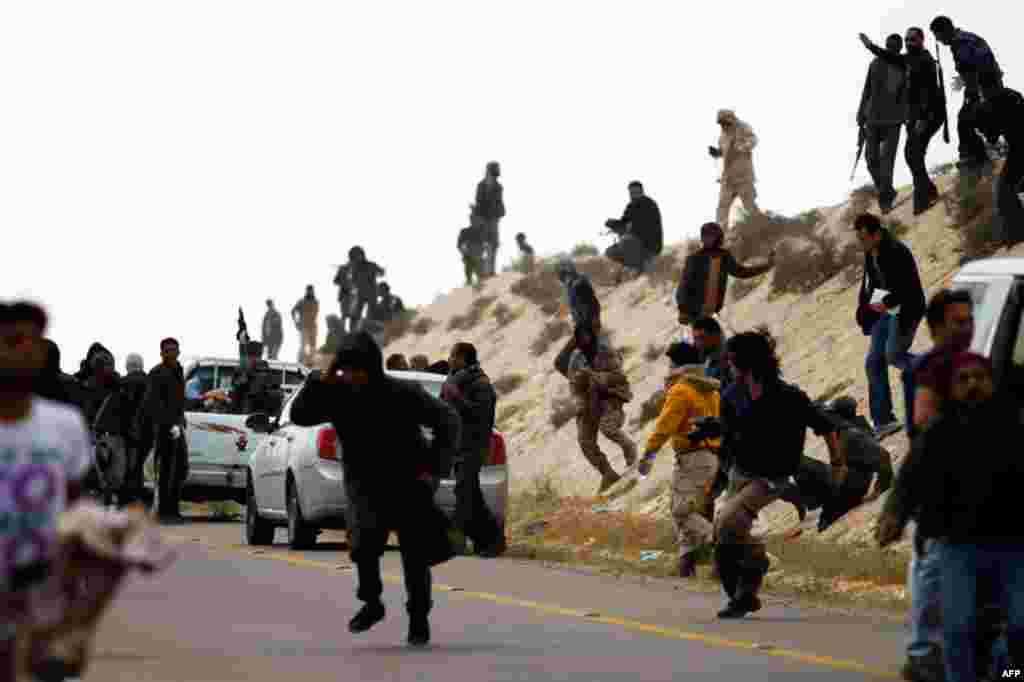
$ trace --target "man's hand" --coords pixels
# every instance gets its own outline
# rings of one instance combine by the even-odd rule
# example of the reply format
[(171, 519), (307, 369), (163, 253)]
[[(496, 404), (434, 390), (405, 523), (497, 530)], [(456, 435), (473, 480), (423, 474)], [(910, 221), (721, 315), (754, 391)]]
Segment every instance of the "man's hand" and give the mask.
[(713, 146), (709, 146), (708, 149), (709, 154), (711, 157), (716, 159), (721, 158), (722, 154), (719, 148)]
[(959, 75), (954, 75), (951, 81), (951, 88), (953, 92), (959, 92), (964, 89), (965, 83), (963, 77)]
[(178, 425), (173, 425), (170, 430), (170, 435), (172, 440), (177, 440), (181, 437), (182, 433), (181, 427)]
[(874, 46), (873, 42), (870, 39), (865, 33), (859, 33), (858, 37), (862, 43), (865, 47), (870, 48)]
[(875, 530), (875, 537), (880, 547), (886, 547), (899, 539), (902, 535), (903, 529), (895, 517), (882, 513), (877, 520)]

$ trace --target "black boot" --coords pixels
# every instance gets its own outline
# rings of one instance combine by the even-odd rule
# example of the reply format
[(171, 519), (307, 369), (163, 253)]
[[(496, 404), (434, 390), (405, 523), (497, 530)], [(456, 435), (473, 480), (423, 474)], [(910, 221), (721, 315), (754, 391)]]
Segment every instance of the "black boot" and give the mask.
[(349, 622), (349, 629), (351, 633), (356, 634), (364, 633), (369, 630), (375, 625), (384, 619), (385, 615), (385, 608), (382, 602), (367, 602)]
[(412, 646), (423, 647), (429, 644), (431, 636), (428, 618), (426, 614), (410, 614), (409, 628), (407, 642)]
[(734, 559), (735, 552), (733, 546), (724, 544), (719, 542), (715, 547), (713, 560), (724, 590), (731, 601), (735, 598), (736, 591), (738, 587), (739, 577), (737, 570), (737, 566)]
[(766, 556), (750, 555), (750, 550), (741, 546), (738, 549), (737, 566), (736, 570), (738, 577), (735, 595), (726, 608), (718, 613), (718, 618), (729, 619), (741, 618), (748, 614), (760, 610), (762, 605), (757, 595), (770, 564)]

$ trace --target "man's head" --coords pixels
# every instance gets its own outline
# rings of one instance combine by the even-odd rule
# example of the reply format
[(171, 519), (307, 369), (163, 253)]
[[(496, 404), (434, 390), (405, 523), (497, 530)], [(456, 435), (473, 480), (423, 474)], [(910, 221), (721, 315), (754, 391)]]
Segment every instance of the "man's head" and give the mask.
[(665, 354), (669, 359), (670, 365), (674, 370), (685, 366), (700, 364), (700, 355), (699, 350), (694, 346), (684, 341), (680, 341), (670, 345)]
[(572, 279), (576, 277), (578, 273), (572, 260), (568, 258), (560, 260), (556, 269), (557, 277), (562, 284), (565, 284)]
[(409, 371), (409, 364), (406, 358), (403, 354), (397, 353), (389, 356), (386, 362), (386, 369), (390, 371)]
[(634, 180), (628, 184), (628, 190), (631, 201), (636, 201), (644, 196), (644, 189), (641, 182)]
[(714, 352), (720, 349), (722, 342), (722, 329), (717, 320), (711, 317), (702, 317), (695, 321), (692, 326), (693, 341), (696, 349), (702, 353)]
[(898, 34), (890, 34), (886, 39), (886, 50), (894, 54), (899, 54), (903, 48), (903, 38)]
[(751, 380), (762, 383), (777, 379), (780, 374), (780, 365), (771, 342), (767, 336), (760, 332), (753, 331), (742, 333), (732, 337), (726, 345), (726, 349), (730, 354), (730, 360), (735, 371), (737, 379), (745, 381)]
[(857, 217), (854, 222), (854, 227), (859, 243), (865, 252), (870, 252), (877, 248), (884, 235), (884, 229), (879, 218), (871, 213), (864, 213)]
[(386, 298), (390, 295), (390, 286), (385, 282), (380, 282), (378, 285), (378, 291), (380, 296)]
[(267, 299), (266, 301), (266, 305), (268, 309), (273, 310), (274, 308), (274, 303), (272, 299)]
[(305, 296), (308, 298), (314, 298), (315, 296), (314, 292), (314, 288), (312, 284), (306, 286)]
[(160, 350), (161, 358), (163, 366), (172, 367), (177, 365), (179, 354), (180, 356), (180, 344), (176, 339), (168, 337), (160, 342)]
[(473, 344), (468, 342), (459, 342), (454, 345), (450, 351), (448, 363), (451, 371), (456, 372), (471, 366), (478, 364), (478, 357), (477, 350)]
[(908, 53), (919, 53), (925, 49), (925, 34), (922, 28), (916, 27), (912, 27), (907, 30), (905, 37), (905, 42)]
[(978, 354), (966, 352), (954, 356), (949, 391), (949, 400), (955, 405), (971, 408), (978, 407), (992, 399), (994, 392), (994, 382), (992, 366), (988, 359)]
[(415, 371), (426, 371), (430, 365), (429, 359), (426, 355), (418, 354), (412, 357), (409, 361), (411, 369)]
[(717, 117), (717, 122), (723, 130), (729, 130), (733, 128), (737, 121), (737, 116), (732, 110), (724, 109), (718, 112)]
[(956, 33), (956, 29), (951, 19), (947, 16), (939, 15), (930, 23), (930, 28), (933, 34), (938, 41), (946, 45), (950, 45)]
[(974, 334), (973, 302), (968, 291), (943, 289), (936, 293), (930, 300), (926, 310), (926, 321), (933, 340), (938, 346), (949, 344), (958, 350), (965, 351), (969, 348)]
[(12, 304), (0, 303), (0, 392), (14, 397), (23, 398), (32, 391), (47, 362), (48, 349), (43, 336), (48, 324), (47, 314), (40, 306), (26, 302), (16, 302)]
[(487, 164), (486, 169), (486, 174), (491, 177), (495, 178), (500, 177), (501, 173), (500, 164), (496, 161), (492, 161)]
[(126, 357), (126, 372), (130, 374), (144, 371), (144, 362), (142, 356), (133, 352)]
[(89, 364), (93, 377), (101, 383), (107, 383), (112, 380), (115, 374), (115, 360), (112, 354), (104, 350), (96, 353), (91, 357)]
[(360, 246), (353, 246), (349, 252), (349, 260), (354, 263), (360, 263), (364, 261), (366, 257), (364, 249)]
[(58, 345), (51, 339), (47, 338), (43, 340), (46, 347), (47, 357), (45, 365), (45, 372), (50, 375), (55, 376), (61, 373), (61, 353)]
[(701, 226), (701, 242), (704, 248), (708, 249), (721, 247), (724, 240), (724, 232), (721, 226), (715, 222), (708, 222)]
[(516, 242), (521, 245), (522, 244), (526, 242), (526, 237), (525, 233), (520, 232), (515, 235)]
[(347, 338), (336, 355), (333, 365), (340, 374), (341, 382), (360, 390), (383, 377), (384, 368), (383, 357), (380, 347), (369, 333), (364, 331), (359, 331)]

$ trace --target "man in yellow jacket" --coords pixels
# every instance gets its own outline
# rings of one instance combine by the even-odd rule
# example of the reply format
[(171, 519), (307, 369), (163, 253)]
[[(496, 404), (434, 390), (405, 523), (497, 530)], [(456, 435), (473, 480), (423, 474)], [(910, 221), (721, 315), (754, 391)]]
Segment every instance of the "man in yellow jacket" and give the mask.
[(684, 341), (671, 345), (666, 354), (672, 366), (666, 380), (666, 393), (665, 400), (654, 431), (649, 438), (637, 471), (645, 477), (650, 470), (658, 451), (671, 439), (676, 458), (672, 481), (671, 510), (676, 529), (680, 555), (679, 566), (679, 577), (691, 577), (695, 576), (696, 550), (710, 542), (713, 534), (713, 525), (701, 512), (705, 505), (708, 483), (716, 474), (718, 462), (714, 452), (720, 445), (720, 439), (692, 443), (687, 435), (692, 431), (694, 419), (701, 417), (718, 417), (720, 413), (720, 381), (706, 376), (697, 349)]

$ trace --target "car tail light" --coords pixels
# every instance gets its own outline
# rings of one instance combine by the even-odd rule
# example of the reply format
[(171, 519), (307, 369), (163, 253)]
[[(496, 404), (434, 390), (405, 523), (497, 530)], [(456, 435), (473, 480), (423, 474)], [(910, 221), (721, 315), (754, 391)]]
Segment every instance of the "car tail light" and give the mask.
[(507, 462), (506, 449), (504, 437), (498, 433), (492, 433), (491, 438), (490, 458), (489, 465), (494, 466), (504, 466)]
[(317, 436), (317, 450), (319, 458), (327, 460), (337, 461), (337, 434), (334, 426), (328, 426), (320, 429)]

